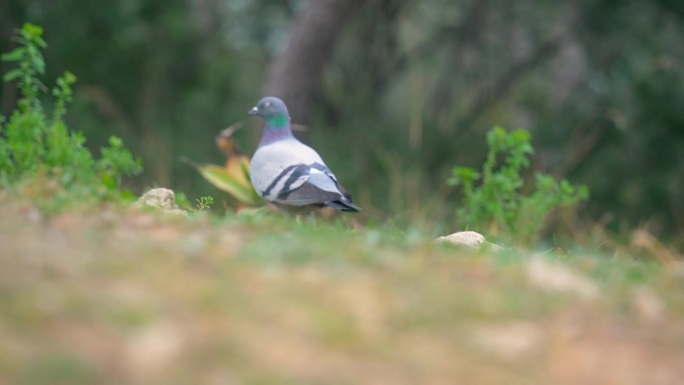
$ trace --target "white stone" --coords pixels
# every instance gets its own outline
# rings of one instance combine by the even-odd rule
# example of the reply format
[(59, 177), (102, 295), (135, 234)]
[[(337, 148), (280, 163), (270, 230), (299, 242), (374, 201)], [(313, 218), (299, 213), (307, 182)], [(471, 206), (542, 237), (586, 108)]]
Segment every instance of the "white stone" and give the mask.
[(472, 248), (488, 248), (497, 251), (504, 249), (497, 245), (488, 242), (482, 234), (472, 231), (463, 231), (459, 232), (437, 238), (436, 241), (461, 246), (466, 246)]
[(139, 207), (153, 207), (158, 208), (167, 213), (187, 215), (186, 211), (179, 209), (175, 201), (175, 195), (172, 190), (164, 188), (155, 188), (148, 191), (140, 197), (136, 204)]

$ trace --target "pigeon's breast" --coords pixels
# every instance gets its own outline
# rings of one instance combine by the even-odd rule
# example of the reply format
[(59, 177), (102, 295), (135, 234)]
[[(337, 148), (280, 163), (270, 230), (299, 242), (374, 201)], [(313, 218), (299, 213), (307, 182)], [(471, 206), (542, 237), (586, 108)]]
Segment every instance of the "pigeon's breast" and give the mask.
[[(278, 183), (284, 183), (289, 177), (288, 173), (292, 173), (297, 166), (303, 164), (310, 164), (317, 163), (324, 164), (319, 155), (311, 148), (294, 139), (280, 141), (263, 146), (257, 149), (251, 160), (250, 169), (250, 177), (255, 190), (263, 197), (269, 199), (271, 195), (281, 190), (283, 186), (278, 186)], [(264, 192), (269, 192), (268, 196), (264, 196)]]

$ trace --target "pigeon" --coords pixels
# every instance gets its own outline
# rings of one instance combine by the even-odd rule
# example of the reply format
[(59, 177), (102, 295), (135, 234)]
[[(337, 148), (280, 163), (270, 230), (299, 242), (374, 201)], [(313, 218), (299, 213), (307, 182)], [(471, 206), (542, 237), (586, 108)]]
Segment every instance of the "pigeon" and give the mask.
[(284, 102), (277, 97), (264, 97), (247, 114), (262, 117), (266, 123), (258, 146), (251, 160), (250, 169), (250, 177), (253, 187), (261, 197), (277, 206), (301, 207), (305, 206), (322, 207), (327, 206), (340, 211), (357, 212), (362, 210), (352, 202), (351, 196), (340, 184), (335, 176), (328, 168), (315, 150), (296, 139), (292, 133), (289, 112)]

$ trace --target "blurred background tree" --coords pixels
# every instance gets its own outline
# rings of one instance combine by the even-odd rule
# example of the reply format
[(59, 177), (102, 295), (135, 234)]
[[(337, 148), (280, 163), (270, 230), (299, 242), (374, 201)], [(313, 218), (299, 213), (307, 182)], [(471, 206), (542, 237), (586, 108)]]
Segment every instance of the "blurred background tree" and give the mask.
[[(10, 51), (12, 30), (27, 21), (43, 25), (49, 47), (46, 53), (49, 80), (65, 68), (79, 76), (74, 104), (67, 117), (69, 125), (85, 132), (93, 149), (99, 148), (112, 133), (121, 136), (142, 159), (146, 172), (130, 183), (139, 190), (154, 185), (171, 187), (195, 196), (222, 195), (179, 159), (184, 155), (200, 162), (223, 163), (212, 138), (223, 128), (245, 118), (246, 111), (265, 93), (283, 97), (290, 104), (293, 120), (308, 127), (303, 139), (314, 145), (355, 195), (367, 218), (425, 225), (432, 229), (453, 229), (457, 194), (444, 183), (455, 164), (476, 167), (485, 160), (485, 132), (494, 125), (529, 128), (536, 150), (533, 168), (589, 186), (593, 197), (580, 211), (581, 218), (615, 229), (643, 226), (655, 233), (672, 238), (684, 233), (684, 32), (684, 2), (672, 0), (643, 1), (587, 0), (564, 2), (469, 0), (383, 0), (368, 2), (353, 0), (123, 0), (107, 2), (7, 0), (0, 3), (0, 51)], [(5, 84), (0, 93), (0, 113), (7, 114), (17, 100), (17, 90)], [(259, 123), (252, 122), (253, 130), (238, 131), (237, 140), (248, 153), (255, 147)], [(573, 213), (566, 214), (556, 228), (586, 226)]]

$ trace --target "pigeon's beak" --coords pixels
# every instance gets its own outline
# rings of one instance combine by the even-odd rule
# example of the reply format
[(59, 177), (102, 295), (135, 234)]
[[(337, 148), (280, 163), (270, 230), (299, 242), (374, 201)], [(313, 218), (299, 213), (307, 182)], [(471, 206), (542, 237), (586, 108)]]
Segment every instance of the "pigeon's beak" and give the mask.
[(252, 116), (257, 115), (259, 111), (257, 107), (256, 106), (254, 107), (250, 110), (249, 109), (248, 115)]

